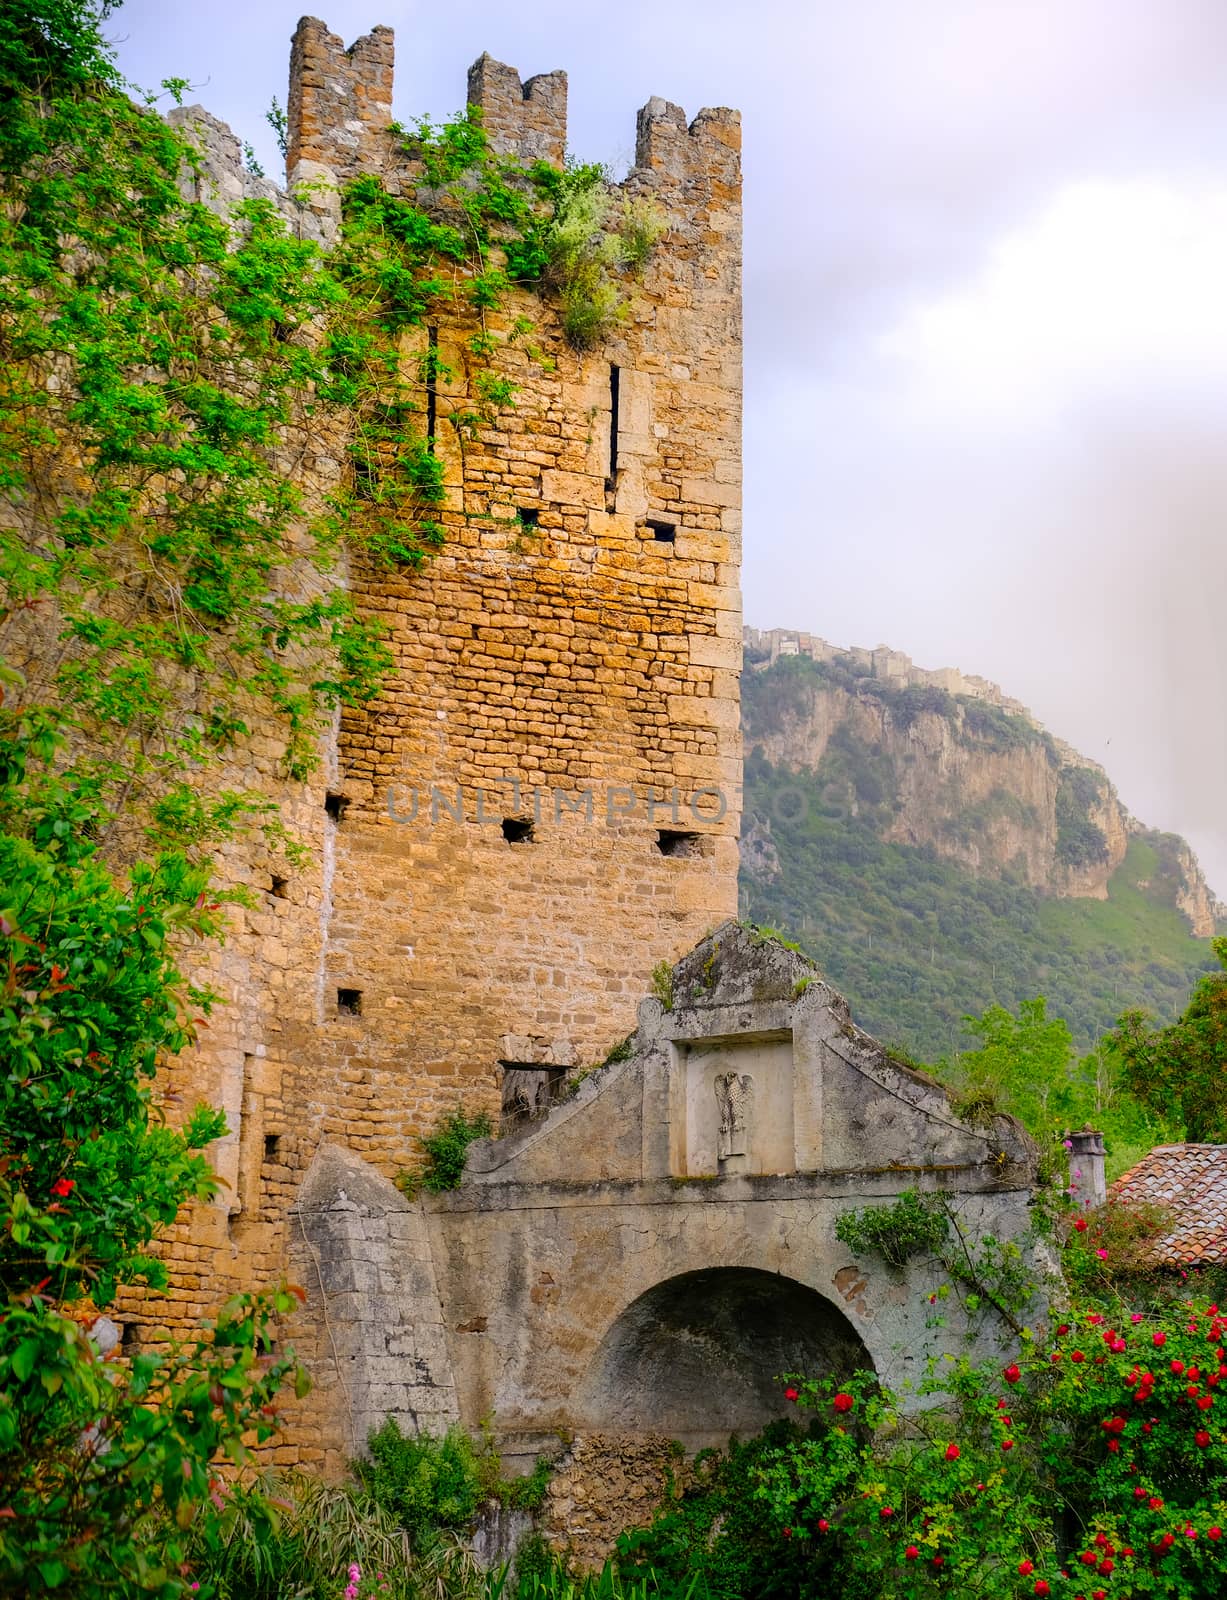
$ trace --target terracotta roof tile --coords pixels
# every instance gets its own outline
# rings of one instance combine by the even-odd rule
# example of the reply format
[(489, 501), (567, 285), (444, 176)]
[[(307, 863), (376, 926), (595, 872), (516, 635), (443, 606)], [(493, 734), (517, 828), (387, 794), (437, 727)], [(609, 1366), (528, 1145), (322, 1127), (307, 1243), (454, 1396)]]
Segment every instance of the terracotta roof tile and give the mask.
[(1166, 1264), (1227, 1263), (1227, 1144), (1178, 1144), (1157, 1147), (1111, 1186), (1110, 1197), (1127, 1201), (1163, 1204), (1175, 1212), (1176, 1222), (1172, 1229), (1154, 1242), (1153, 1257)]

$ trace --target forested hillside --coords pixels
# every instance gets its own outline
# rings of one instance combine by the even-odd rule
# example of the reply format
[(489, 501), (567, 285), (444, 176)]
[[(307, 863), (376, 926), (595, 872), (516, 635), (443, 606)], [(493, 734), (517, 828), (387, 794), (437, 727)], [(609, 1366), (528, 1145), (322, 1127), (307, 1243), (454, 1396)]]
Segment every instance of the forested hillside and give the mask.
[(1129, 1006), (1145, 1006), (1165, 1020), (1179, 1011), (1196, 976), (1217, 966), (1207, 940), (1190, 932), (1190, 904), (1212, 905), (1185, 841), (1143, 829), (1126, 815), (1099, 769), (1073, 764), (1044, 731), (1023, 717), (931, 688), (896, 688), (836, 664), (791, 657), (746, 672), (743, 683), (746, 784), (741, 881), (743, 915), (795, 937), (848, 997), (858, 1021), (879, 1036), (931, 1061), (962, 1045), (961, 1016), (1043, 994), (1085, 1047)]

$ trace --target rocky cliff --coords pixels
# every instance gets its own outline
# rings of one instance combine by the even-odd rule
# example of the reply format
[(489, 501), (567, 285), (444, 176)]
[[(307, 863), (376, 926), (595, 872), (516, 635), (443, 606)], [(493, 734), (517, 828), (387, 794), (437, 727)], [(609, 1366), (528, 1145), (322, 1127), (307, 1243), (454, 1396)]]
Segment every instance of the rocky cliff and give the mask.
[[(953, 672), (925, 672), (894, 651), (839, 651), (806, 636), (748, 633), (743, 692), (743, 729), (746, 754), (807, 776), (824, 816), (860, 818), (885, 842), (928, 848), (979, 877), (1004, 878), (1047, 895), (1104, 900), (1134, 837), (1144, 837), (1155, 850), (1155, 868), (1140, 886), (1183, 913), (1196, 937), (1212, 935), (1220, 912), (1190, 848), (1181, 839), (1148, 831), (1125, 811), (1105, 771), (1047, 733), (1021, 705), (988, 683)], [(759, 819), (746, 830), (746, 871), (771, 872), (770, 819)]]

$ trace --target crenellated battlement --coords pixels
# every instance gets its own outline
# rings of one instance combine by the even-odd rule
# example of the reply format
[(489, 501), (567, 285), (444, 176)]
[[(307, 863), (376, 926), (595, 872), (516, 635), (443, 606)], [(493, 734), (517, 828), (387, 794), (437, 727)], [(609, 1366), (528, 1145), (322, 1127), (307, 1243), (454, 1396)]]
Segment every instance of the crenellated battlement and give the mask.
[[(307, 16), (299, 22), (292, 44), (288, 98), (287, 176), (291, 184), (322, 176), (342, 183), (364, 172), (394, 173), (399, 158), (391, 135), (394, 64), (394, 30), (380, 25), (348, 47), (318, 19)], [(655, 96), (637, 113), (636, 166), (627, 179), (628, 188), (655, 190), (666, 200), (671, 189), (687, 204), (703, 202), (706, 190), (718, 206), (740, 200), (740, 115), (726, 108), (703, 108), (689, 124), (681, 107)], [(484, 53), (468, 70), (467, 104), (479, 108), (493, 149), (527, 164), (540, 159), (561, 166), (566, 157), (568, 84), (566, 72), (557, 69), (522, 80), (519, 70)]]
[(727, 108), (703, 108), (688, 126), (683, 108), (654, 95), (638, 113), (635, 170), (655, 174), (662, 184), (683, 183), (698, 172), (722, 178), (726, 184), (740, 186), (739, 162), (741, 141), (740, 114)]
[(292, 181), (313, 174), (312, 166), (328, 167), (338, 180), (351, 178), (363, 171), (382, 169), (389, 153), (388, 129), (392, 119), (394, 36), (391, 27), (378, 26), (347, 49), (342, 38), (334, 34), (316, 17), (302, 17), (292, 39), (287, 107), (287, 174)]
[(535, 76), (522, 83), (517, 69), (495, 60), (485, 52), (468, 72), (468, 103), (481, 109), (485, 128), (494, 149), (526, 163), (541, 159), (561, 166), (566, 154), (567, 124), (567, 74), (560, 69)]

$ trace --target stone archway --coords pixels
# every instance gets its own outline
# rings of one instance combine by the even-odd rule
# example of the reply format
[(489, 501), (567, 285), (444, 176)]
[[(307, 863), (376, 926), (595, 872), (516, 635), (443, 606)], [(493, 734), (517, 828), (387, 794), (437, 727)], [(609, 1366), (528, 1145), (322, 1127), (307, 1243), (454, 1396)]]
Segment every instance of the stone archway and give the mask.
[(610, 1327), (588, 1367), (578, 1409), (589, 1426), (618, 1434), (666, 1433), (692, 1448), (758, 1432), (771, 1420), (791, 1413), (778, 1378), (785, 1373), (841, 1377), (874, 1364), (849, 1320), (816, 1290), (780, 1274), (743, 1266), (690, 1271), (663, 1281), (633, 1300)]

